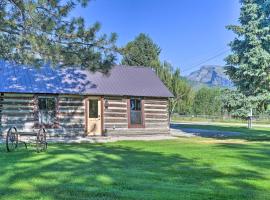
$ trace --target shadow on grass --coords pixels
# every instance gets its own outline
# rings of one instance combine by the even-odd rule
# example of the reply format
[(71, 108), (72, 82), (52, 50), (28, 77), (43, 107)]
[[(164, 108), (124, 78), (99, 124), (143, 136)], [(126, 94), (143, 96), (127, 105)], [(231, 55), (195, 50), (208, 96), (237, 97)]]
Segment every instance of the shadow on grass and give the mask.
[[(263, 193), (258, 190), (255, 185), (245, 181), (244, 177), (248, 176), (251, 180), (262, 180), (265, 178), (259, 172), (242, 169), (234, 168), (231, 173), (225, 173), (215, 168), (209, 163), (202, 164), (195, 159), (187, 158), (175, 151), (175, 153), (154, 152), (128, 146), (124, 145), (110, 144), (55, 144), (50, 146), (48, 152), (38, 154), (32, 151), (22, 149), (12, 153), (0, 153), (0, 199), (252, 199), (260, 197)], [(146, 143), (146, 145), (153, 145), (153, 143)], [(266, 158), (270, 160), (270, 154)]]
[[(263, 128), (266, 130), (260, 129), (249, 129), (246, 127), (229, 126), (215, 125), (205, 125), (185, 124), (174, 124), (170, 126), (177, 130), (181, 130), (184, 132), (189, 129), (190, 129), (192, 133), (192, 129), (197, 129), (214, 131), (223, 132), (223, 134), (210, 134), (204, 133), (198, 134), (198, 136), (203, 137), (209, 138), (224, 139), (241, 139), (251, 141), (270, 141), (270, 127), (268, 131), (267, 128)], [(233, 134), (232, 132), (237, 133), (241, 133), (239, 134)]]

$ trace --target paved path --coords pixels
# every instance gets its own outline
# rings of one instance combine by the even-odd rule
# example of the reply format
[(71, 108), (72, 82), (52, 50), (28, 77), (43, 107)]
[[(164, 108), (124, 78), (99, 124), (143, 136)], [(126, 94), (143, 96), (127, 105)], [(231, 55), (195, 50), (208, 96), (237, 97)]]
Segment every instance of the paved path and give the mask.
[(128, 140), (133, 141), (140, 140), (144, 141), (159, 140), (165, 140), (176, 139), (175, 137), (169, 134), (152, 134), (150, 135), (138, 135), (120, 136), (114, 136), (102, 137), (104, 136), (96, 137), (84, 137), (66, 138), (54, 138), (48, 139), (48, 142), (65, 143), (82, 143), (86, 142), (91, 143), (101, 143), (112, 142)]
[[(168, 134), (153, 134), (149, 135), (139, 135), (119, 136), (111, 136), (105, 137), (101, 136), (91, 137), (59, 137), (49, 138), (46, 140), (50, 143), (100, 143), (113, 142), (127, 140), (133, 141), (136, 140), (146, 141), (157, 140), (167, 140), (176, 139), (175, 136)], [(3, 138), (0, 137), (0, 144), (5, 142)], [(24, 142), (28, 140), (24, 138)]]
[[(205, 137), (223, 137), (236, 136), (242, 134), (239, 132), (230, 132), (226, 131), (210, 130), (201, 129), (189, 128), (184, 128), (180, 125), (188, 124), (197, 125), (208, 125), (211, 123), (203, 123), (199, 122), (201, 123), (172, 123), (171, 126), (170, 133), (172, 134), (164, 134), (142, 135), (138, 135), (120, 136), (98, 137), (79, 137), (67, 138), (69, 137), (49, 138), (47, 142), (67, 143), (100, 143), (113, 142), (127, 140), (140, 140), (147, 141), (156, 140), (160, 140), (175, 139), (175, 136), (192, 137), (198, 136)], [(0, 143), (4, 143), (4, 139), (0, 137)]]
[(183, 128), (178, 122), (177, 124), (173, 123), (171, 125), (171, 134), (177, 136), (194, 137), (194, 136), (209, 137), (223, 137), (236, 136), (242, 134), (239, 132), (221, 131), (217, 130), (196, 129), (194, 128)]

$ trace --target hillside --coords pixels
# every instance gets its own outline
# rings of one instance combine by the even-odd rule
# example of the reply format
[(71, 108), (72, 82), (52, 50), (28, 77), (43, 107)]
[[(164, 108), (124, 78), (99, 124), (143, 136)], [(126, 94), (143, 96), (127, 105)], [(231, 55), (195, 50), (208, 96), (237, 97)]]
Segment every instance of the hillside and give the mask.
[(203, 66), (198, 70), (191, 73), (186, 77), (193, 85), (206, 85), (212, 87), (222, 87), (229, 88), (233, 87), (233, 84), (229, 78), (224, 72), (224, 68), (220, 66), (214, 65), (209, 65), (207, 66)]

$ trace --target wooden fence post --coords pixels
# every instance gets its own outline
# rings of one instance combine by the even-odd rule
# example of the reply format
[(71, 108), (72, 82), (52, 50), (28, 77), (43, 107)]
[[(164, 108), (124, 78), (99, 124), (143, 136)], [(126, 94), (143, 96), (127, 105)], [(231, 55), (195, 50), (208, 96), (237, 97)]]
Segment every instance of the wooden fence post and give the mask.
[(251, 107), (250, 112), (248, 118), (248, 128), (251, 129), (252, 127), (252, 114), (253, 116), (252, 112), (252, 108)]

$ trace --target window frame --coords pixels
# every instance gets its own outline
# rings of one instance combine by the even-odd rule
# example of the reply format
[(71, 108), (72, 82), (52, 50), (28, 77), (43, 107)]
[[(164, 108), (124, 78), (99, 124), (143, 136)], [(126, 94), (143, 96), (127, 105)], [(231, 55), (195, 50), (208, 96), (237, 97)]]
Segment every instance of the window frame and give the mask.
[[(127, 110), (128, 114), (127, 112), (128, 120), (128, 128), (145, 128), (145, 120), (144, 105), (144, 99), (139, 97), (129, 97), (131, 98), (127, 98)], [(141, 101), (141, 122), (143, 123), (139, 124), (132, 124), (131, 121), (131, 100), (133, 99), (137, 99)]]
[[(95, 119), (100, 117), (99, 114), (100, 110), (99, 112), (99, 99), (97, 99), (89, 98), (88, 101), (88, 119)], [(95, 104), (97, 110), (96, 111), (96, 117), (95, 117), (89, 115), (93, 112), (90, 112), (90, 108), (91, 104), (90, 101), (95, 101), (96, 102), (96, 106)]]
[[(56, 128), (58, 125), (58, 110), (59, 106), (58, 97), (56, 96), (37, 96), (37, 118), (39, 126), (43, 125), (44, 126), (46, 127), (44, 128)], [(53, 121), (49, 123), (45, 123), (43, 124), (40, 119), (40, 111), (44, 110), (42, 109), (40, 109), (39, 106), (39, 100), (41, 99), (54, 99), (55, 103), (55, 107), (53, 111), (55, 112), (54, 120)], [(48, 111), (51, 111), (49, 110), (45, 109)]]

